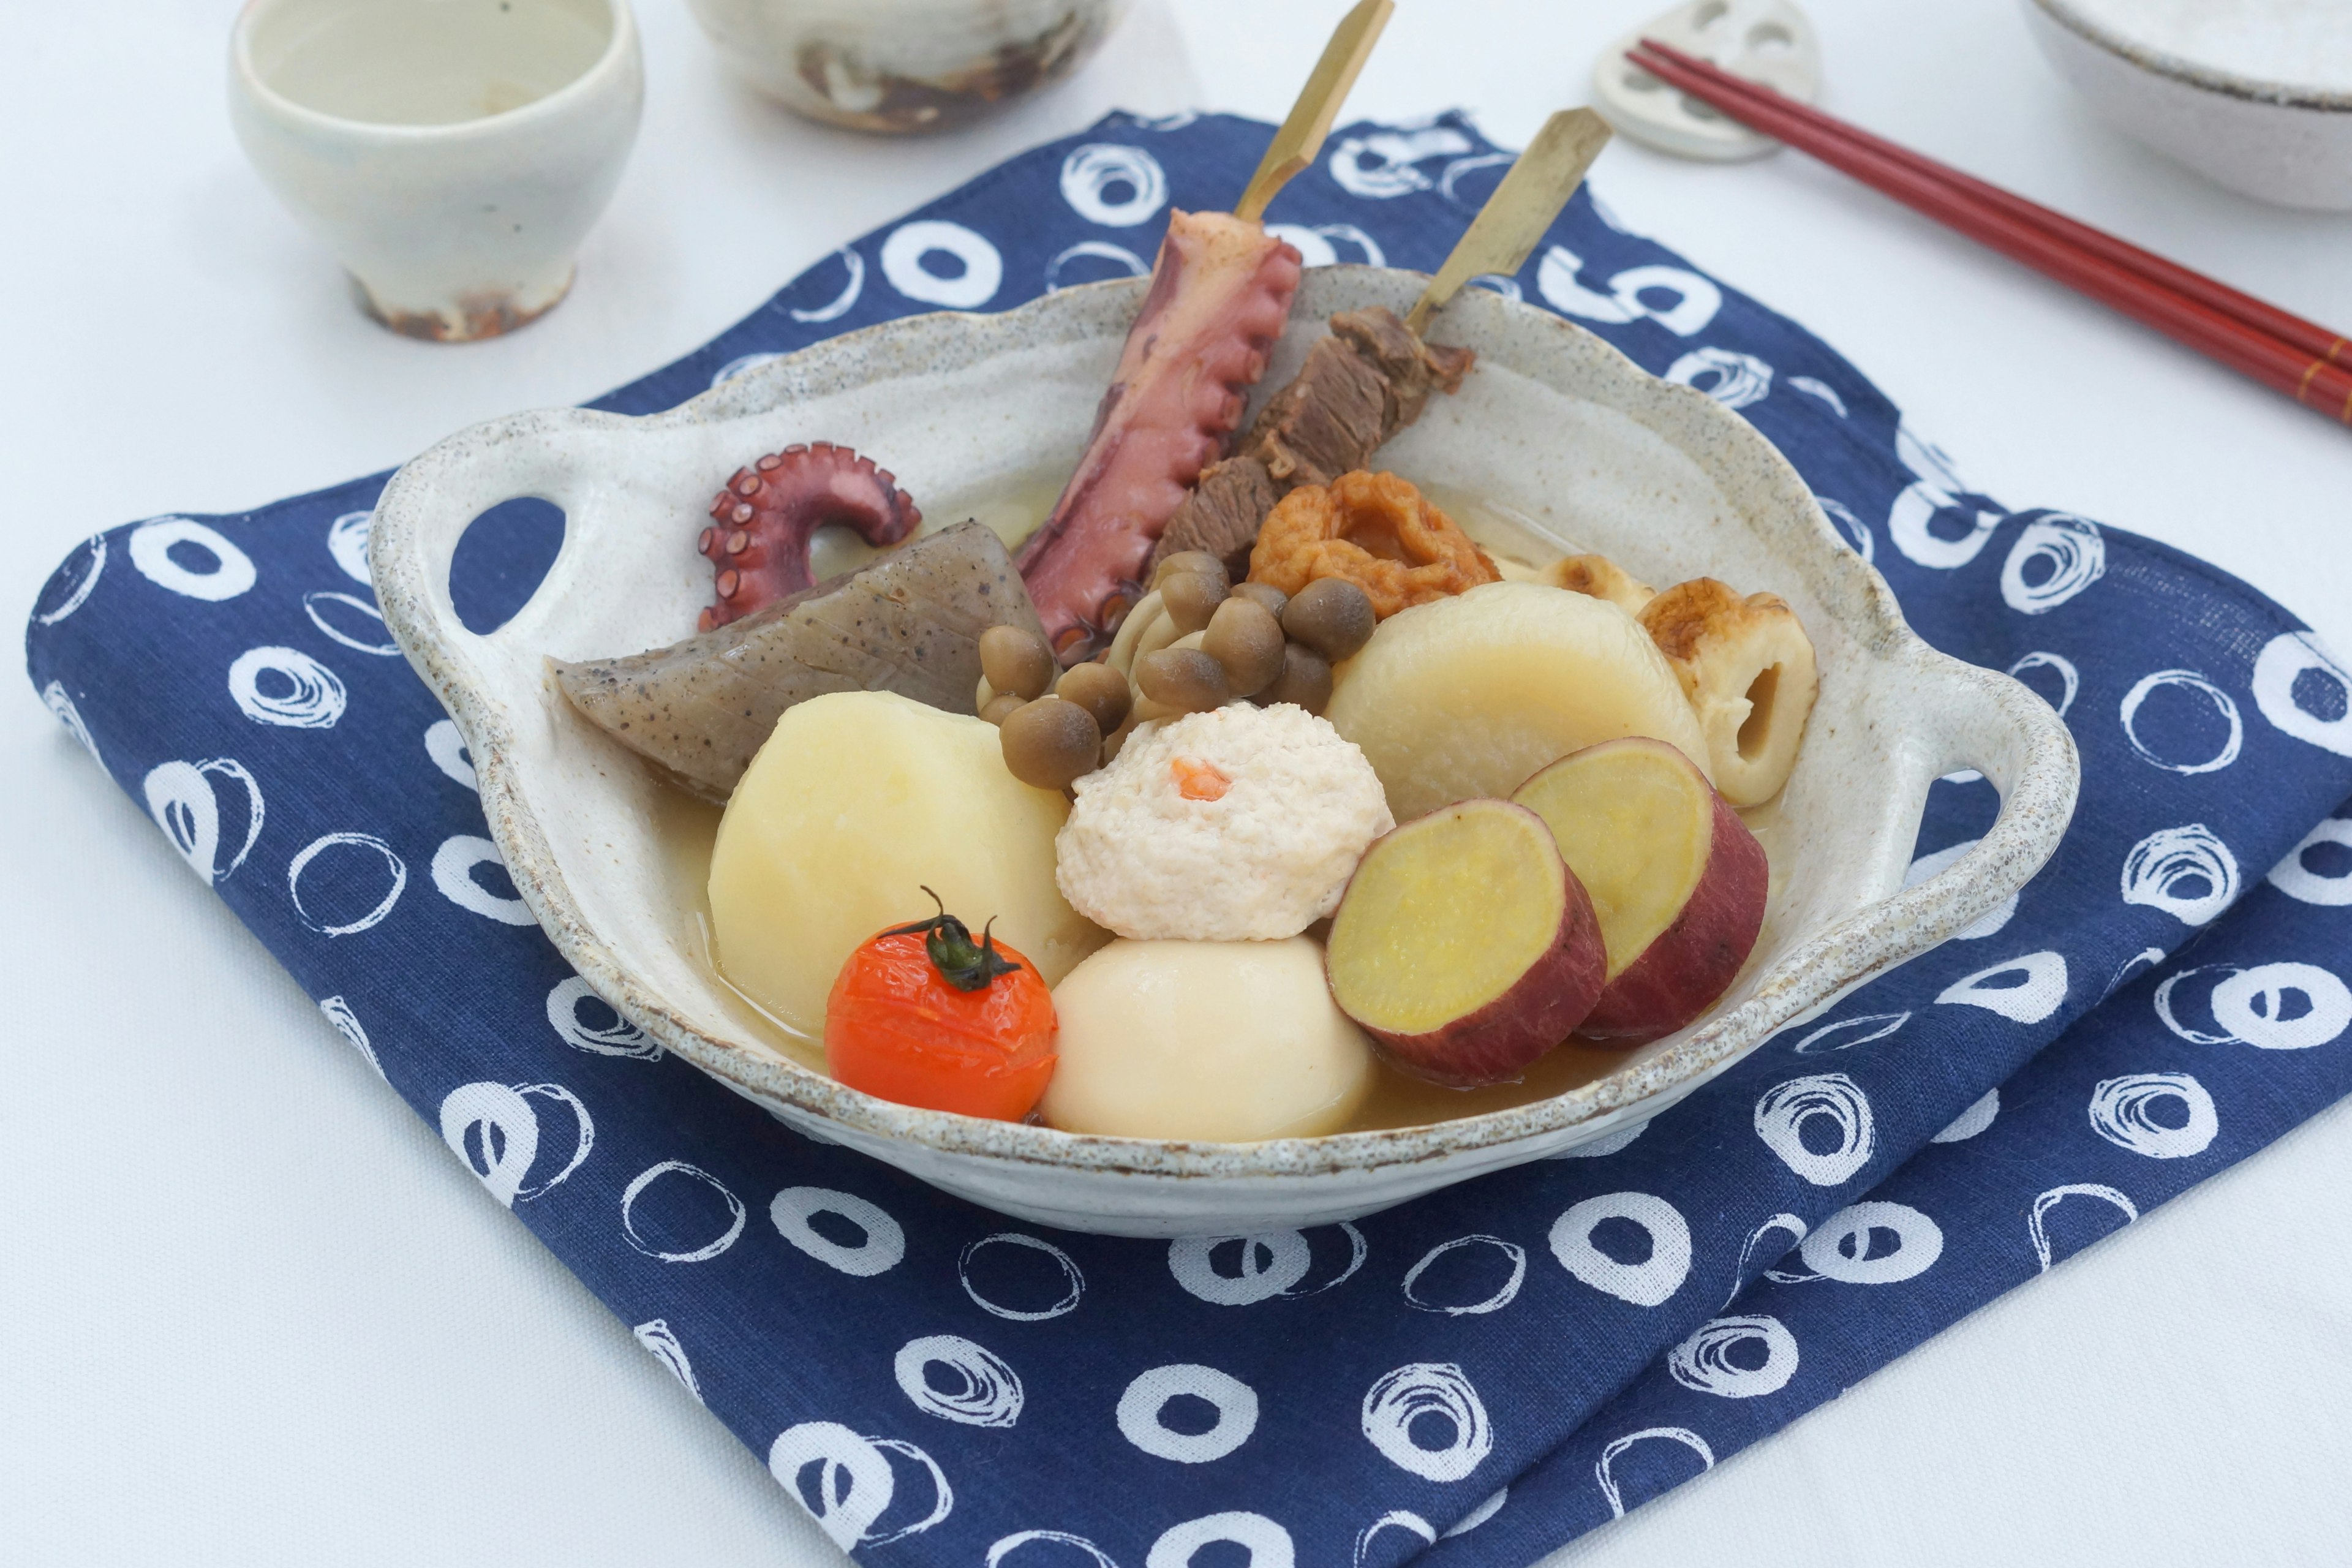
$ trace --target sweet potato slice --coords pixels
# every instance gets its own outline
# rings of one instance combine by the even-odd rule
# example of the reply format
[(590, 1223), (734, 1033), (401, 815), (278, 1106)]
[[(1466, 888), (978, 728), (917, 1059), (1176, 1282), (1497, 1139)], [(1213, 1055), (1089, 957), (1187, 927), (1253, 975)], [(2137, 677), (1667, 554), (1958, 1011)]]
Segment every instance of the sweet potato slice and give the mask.
[(1564, 1039), (1589, 1013), (1605, 981), (1605, 952), (1591, 900), (1561, 858), (1541, 817), (1504, 801), (1476, 799), (1458, 803), (1407, 823), (1374, 843), (1356, 870), (1334, 919), (1326, 958), (1333, 994), (1342, 1011), (1380, 1041), (1400, 1068), (1439, 1083), (1467, 1087), (1508, 1080)]
[(1692, 1023), (1719, 998), (1737, 975), (1758, 939), (1767, 900), (1769, 870), (1761, 845), (1686, 756), (1664, 742), (1637, 737), (1596, 744), (1537, 772), (1512, 797), (1548, 823), (1562, 855), (1590, 894), (1608, 954), (1608, 984), (1577, 1032), (1585, 1038), (1629, 1047), (1664, 1037)]

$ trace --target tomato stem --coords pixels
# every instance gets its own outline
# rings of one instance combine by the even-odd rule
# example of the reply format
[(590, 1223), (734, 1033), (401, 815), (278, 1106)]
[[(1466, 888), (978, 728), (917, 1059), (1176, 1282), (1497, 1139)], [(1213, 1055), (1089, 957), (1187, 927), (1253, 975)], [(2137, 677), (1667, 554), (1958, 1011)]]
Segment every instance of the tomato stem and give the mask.
[(940, 906), (940, 913), (930, 920), (892, 929), (880, 933), (885, 937), (924, 932), (927, 955), (940, 977), (958, 991), (971, 993), (986, 989), (997, 976), (1017, 972), (1022, 966), (1004, 958), (992, 947), (992, 917), (984, 927), (982, 940), (975, 944), (965, 924), (945, 910), (942, 900), (926, 885), (922, 889)]

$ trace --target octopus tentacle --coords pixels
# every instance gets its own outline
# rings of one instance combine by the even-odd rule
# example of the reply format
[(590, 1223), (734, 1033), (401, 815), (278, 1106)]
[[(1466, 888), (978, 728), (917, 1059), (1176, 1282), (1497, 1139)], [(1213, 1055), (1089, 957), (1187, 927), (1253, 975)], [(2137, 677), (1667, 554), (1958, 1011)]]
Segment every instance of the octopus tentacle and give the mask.
[(789, 447), (738, 469), (710, 504), (713, 525), (701, 531), (697, 550), (714, 563), (716, 603), (701, 612), (698, 628), (705, 633), (814, 585), (809, 545), (817, 528), (843, 525), (877, 548), (898, 543), (912, 534), (922, 516), (891, 474), (845, 446), (818, 442)]
[(1206, 466), (1223, 455), (1286, 321), (1301, 275), (1300, 253), (1252, 223), (1223, 214), (1173, 212), (1143, 306), (1132, 325), (1086, 451), (1054, 510), (1021, 550), (1018, 562), (1050, 641), (1066, 664), (1099, 652), (1136, 595), (1156, 540)]

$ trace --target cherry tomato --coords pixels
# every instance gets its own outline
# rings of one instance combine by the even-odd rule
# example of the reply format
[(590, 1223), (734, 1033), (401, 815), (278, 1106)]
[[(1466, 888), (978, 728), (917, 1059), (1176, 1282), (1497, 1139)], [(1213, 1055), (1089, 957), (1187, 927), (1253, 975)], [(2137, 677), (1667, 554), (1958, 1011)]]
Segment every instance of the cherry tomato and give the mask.
[(1057, 1025), (1048, 989), (1024, 955), (985, 936), (976, 943), (960, 921), (943, 911), (932, 921), (882, 931), (859, 946), (843, 966), (828, 998), (824, 1036), (828, 1069), (838, 1081), (892, 1102), (997, 1120), (1020, 1121), (1035, 1106), (1055, 1070)]

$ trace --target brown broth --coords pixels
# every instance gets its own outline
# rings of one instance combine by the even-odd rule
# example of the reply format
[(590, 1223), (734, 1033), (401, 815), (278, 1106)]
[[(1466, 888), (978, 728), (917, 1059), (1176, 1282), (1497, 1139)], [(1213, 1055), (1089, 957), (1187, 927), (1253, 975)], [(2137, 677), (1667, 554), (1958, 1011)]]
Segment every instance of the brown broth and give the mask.
[[(1410, 1076), (1381, 1058), (1368, 1100), (1342, 1131), (1365, 1131), (1429, 1124), (1538, 1103), (1606, 1077), (1626, 1062), (1627, 1051), (1601, 1049), (1571, 1039), (1538, 1060), (1518, 1079), (1471, 1089), (1449, 1089)], [(672, 874), (671, 892), (679, 908), (693, 910), (701, 935), (694, 955), (722, 992), (735, 1001), (732, 1021), (747, 1037), (815, 1072), (825, 1071), (823, 1043), (777, 1020), (733, 987), (716, 966), (711, 945), (708, 888), (710, 862), (722, 810), (678, 790), (661, 790), (653, 823)], [(1572, 548), (1510, 509), (1442, 485), (1423, 485), (1423, 493), (1488, 552), (1538, 569)], [(987, 524), (1013, 547), (1043, 521), (1060, 491), (1059, 472), (1039, 470), (961, 505), (941, 507), (925, 517), (924, 533), (971, 517)], [(1768, 854), (1770, 901), (1778, 904), (1786, 883), (1786, 830), (1777, 799), (1739, 812)], [(820, 577), (852, 569), (879, 553), (843, 529), (819, 531), (812, 560)]]

